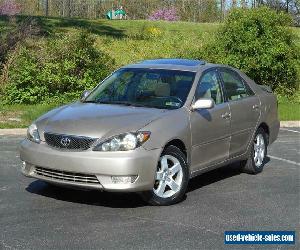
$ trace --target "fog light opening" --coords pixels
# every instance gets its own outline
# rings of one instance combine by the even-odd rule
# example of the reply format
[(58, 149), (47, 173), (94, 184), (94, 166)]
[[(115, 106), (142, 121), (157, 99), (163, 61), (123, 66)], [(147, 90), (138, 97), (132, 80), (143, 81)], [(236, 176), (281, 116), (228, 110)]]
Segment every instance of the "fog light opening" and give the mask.
[(111, 176), (112, 183), (117, 184), (127, 184), (134, 183), (136, 181), (137, 177), (137, 175), (133, 175), (131, 176)]

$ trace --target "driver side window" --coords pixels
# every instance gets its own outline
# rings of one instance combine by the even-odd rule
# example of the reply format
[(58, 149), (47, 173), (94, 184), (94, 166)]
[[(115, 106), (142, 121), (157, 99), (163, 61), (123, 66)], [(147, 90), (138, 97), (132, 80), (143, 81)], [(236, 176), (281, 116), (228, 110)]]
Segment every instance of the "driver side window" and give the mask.
[(198, 85), (195, 95), (196, 99), (203, 98), (210, 98), (214, 100), (216, 105), (222, 103), (223, 103), (223, 99), (220, 82), (218, 76), (218, 74), (216, 70), (212, 70), (204, 74), (201, 78)]

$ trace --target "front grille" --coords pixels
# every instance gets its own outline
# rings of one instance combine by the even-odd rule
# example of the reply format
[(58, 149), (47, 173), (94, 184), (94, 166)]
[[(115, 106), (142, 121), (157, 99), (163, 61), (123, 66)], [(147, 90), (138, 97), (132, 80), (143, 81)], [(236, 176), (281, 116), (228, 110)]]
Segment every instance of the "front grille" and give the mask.
[(95, 175), (91, 175), (79, 173), (70, 172), (58, 170), (56, 170), (40, 167), (35, 167), (34, 171), (36, 175), (41, 176), (48, 179), (64, 181), (75, 183), (94, 184), (100, 184), (98, 180)]
[(45, 132), (44, 135), (46, 142), (49, 146), (54, 147), (59, 149), (78, 150), (78, 151), (90, 149), (91, 145), (97, 140), (94, 138), (85, 137), (81, 136), (67, 135), (57, 134)]

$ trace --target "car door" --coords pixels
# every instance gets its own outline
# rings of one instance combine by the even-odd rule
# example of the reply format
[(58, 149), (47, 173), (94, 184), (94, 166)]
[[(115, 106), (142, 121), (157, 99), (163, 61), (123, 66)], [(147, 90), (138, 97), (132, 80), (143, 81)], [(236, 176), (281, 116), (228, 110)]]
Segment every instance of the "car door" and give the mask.
[(195, 94), (195, 101), (201, 98), (212, 98), (216, 105), (210, 109), (203, 109), (193, 110), (190, 115), (192, 144), (191, 159), (192, 162), (191, 167), (192, 172), (225, 160), (229, 158), (230, 134), (230, 112), (228, 103), (225, 103), (220, 80), (218, 73), (216, 69), (212, 69), (203, 73), (199, 81)]
[(224, 92), (227, 100), (229, 104), (231, 116), (231, 123), (230, 128), (231, 138), (229, 154), (230, 158), (240, 155), (246, 151), (247, 147), (255, 128), (259, 118), (260, 114), (260, 102), (258, 98), (251, 89), (244, 79), (242, 79), (238, 73), (230, 69), (224, 68), (219, 69), (220, 74), (223, 84), (224, 88)]

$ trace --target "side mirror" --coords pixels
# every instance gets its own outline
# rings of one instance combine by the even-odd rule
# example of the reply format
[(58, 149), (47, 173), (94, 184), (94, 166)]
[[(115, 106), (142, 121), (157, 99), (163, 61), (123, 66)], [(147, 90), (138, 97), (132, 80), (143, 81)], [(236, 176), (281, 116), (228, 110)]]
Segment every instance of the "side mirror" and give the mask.
[(200, 98), (202, 99), (198, 99), (192, 106), (192, 110), (203, 109), (210, 109), (214, 107), (214, 103), (215, 104), (213, 99), (209, 98)]
[(83, 101), (87, 98), (86, 97), (90, 94), (90, 91), (89, 90), (85, 90), (81, 95), (80, 100)]

